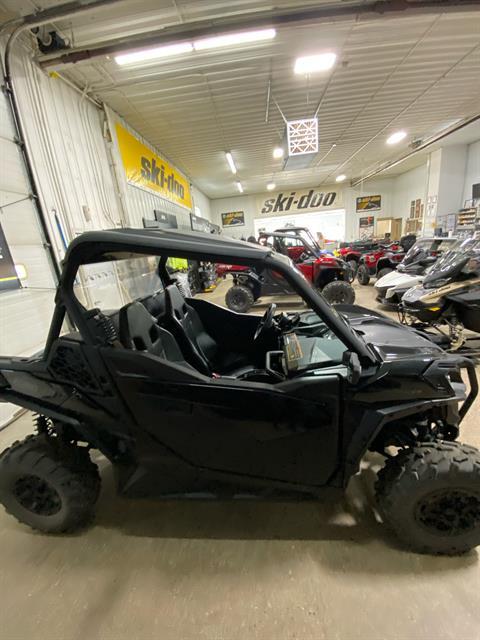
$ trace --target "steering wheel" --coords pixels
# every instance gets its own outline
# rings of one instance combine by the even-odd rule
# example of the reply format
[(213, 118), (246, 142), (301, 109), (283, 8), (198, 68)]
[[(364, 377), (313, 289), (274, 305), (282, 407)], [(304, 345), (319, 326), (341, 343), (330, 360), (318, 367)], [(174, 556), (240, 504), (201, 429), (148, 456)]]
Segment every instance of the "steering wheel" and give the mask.
[(276, 310), (277, 305), (275, 303), (271, 303), (268, 307), (258, 325), (255, 332), (254, 337), (254, 341), (257, 341), (264, 333), (272, 328), (274, 319), (274, 315)]

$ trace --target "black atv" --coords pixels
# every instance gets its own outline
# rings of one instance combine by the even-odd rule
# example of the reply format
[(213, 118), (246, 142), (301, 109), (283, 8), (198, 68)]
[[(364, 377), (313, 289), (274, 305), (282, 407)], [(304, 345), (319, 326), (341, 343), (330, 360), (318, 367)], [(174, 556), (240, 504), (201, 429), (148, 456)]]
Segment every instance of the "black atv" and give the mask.
[[(379, 513), (405, 543), (421, 553), (460, 554), (480, 544), (480, 452), (457, 441), (461, 424), (479, 390), (471, 360), (447, 354), (416, 331), (361, 307), (340, 305), (333, 309), (285, 258), (268, 248), (210, 235), (156, 230), (127, 229), (86, 233), (74, 240), (66, 254), (51, 327), (43, 355), (30, 358), (0, 357), (0, 399), (38, 413), (36, 432), (0, 455), (0, 501), (19, 521), (43, 532), (71, 532), (89, 523), (101, 487), (98, 472), (89, 455), (91, 448), (101, 451), (115, 468), (118, 491), (124, 496), (246, 495), (321, 498), (342, 493), (367, 451), (376, 451), (386, 457), (376, 485)], [(168, 257), (246, 265), (280, 274), (309, 308), (303, 314), (278, 314), (272, 304), (262, 317), (235, 313), (204, 300), (185, 298), (171, 281), (166, 266)], [(84, 264), (90, 274), (107, 266), (121, 277), (117, 309), (112, 309), (112, 294), (103, 305), (98, 288), (92, 296), (81, 286)], [(460, 371), (467, 371), (470, 383), (468, 393)], [(63, 334), (67, 317), (71, 329)]]

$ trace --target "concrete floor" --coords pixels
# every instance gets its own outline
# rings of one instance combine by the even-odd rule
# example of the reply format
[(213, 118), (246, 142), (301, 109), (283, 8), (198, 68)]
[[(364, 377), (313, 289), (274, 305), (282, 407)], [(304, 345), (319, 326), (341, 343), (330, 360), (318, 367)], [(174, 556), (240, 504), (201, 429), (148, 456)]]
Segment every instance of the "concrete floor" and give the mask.
[[(480, 639), (480, 573), (477, 551), (461, 558), (439, 558), (416, 555), (399, 549), (394, 538), (377, 521), (372, 506), (372, 483), (380, 457), (371, 457), (350, 484), (344, 500), (337, 504), (297, 503), (195, 502), (126, 501), (115, 496), (109, 467), (100, 459), (103, 487), (95, 525), (79, 535), (50, 537), (35, 533), (0, 511), (0, 639), (65, 640), (124, 639), (199, 640), (285, 640), (333, 640)], [(27, 414), (0, 433), (0, 450), (32, 429)], [(461, 431), (463, 440), (480, 447), (477, 402)], [(374, 307), (372, 286), (356, 290), (358, 303)], [(222, 300), (224, 291), (216, 290), (209, 299)]]

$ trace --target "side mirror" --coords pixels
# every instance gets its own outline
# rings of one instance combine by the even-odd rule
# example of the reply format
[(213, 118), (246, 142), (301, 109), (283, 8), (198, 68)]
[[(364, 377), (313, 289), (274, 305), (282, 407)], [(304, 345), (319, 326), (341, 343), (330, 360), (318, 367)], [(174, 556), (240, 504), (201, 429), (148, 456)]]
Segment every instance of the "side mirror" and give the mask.
[(349, 351), (343, 352), (342, 362), (348, 369), (348, 373), (347, 378), (348, 382), (352, 384), (357, 384), (360, 379), (362, 373), (362, 369), (360, 361), (357, 353)]

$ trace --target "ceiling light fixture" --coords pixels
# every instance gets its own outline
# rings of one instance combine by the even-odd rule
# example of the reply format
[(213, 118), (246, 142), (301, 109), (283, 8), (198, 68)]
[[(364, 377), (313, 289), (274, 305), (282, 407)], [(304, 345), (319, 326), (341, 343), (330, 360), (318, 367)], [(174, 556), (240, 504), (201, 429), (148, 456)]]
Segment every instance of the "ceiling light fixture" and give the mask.
[(282, 147), (275, 147), (273, 151), (273, 157), (277, 159), (282, 158), (284, 154), (284, 151)]
[(240, 193), (243, 193), (244, 190), (242, 185), (240, 181), (237, 181), (236, 184), (237, 188)]
[(193, 52), (193, 45), (189, 42), (183, 42), (149, 49), (132, 52), (115, 56), (116, 63), (120, 65), (124, 65), (155, 60), (159, 58), (174, 56), (185, 53)]
[(336, 177), (336, 182), (338, 183), (342, 182), (346, 179), (346, 175), (345, 174), (341, 174)]
[(235, 174), (237, 173), (237, 169), (235, 164), (233, 158), (232, 154), (229, 152), (225, 152), (225, 155), (231, 171), (234, 175)]
[(326, 71), (332, 68), (336, 60), (336, 53), (325, 53), (301, 57), (297, 58), (295, 62), (294, 71), (295, 74), (308, 74), (322, 71)]
[(212, 37), (204, 38), (194, 41), (193, 46), (197, 51), (220, 47), (229, 46), (273, 39), (276, 35), (276, 30), (272, 28), (269, 29), (257, 30), (227, 34)]
[(274, 182), (271, 182), (266, 185), (267, 190), (271, 191), (275, 189), (276, 185)]
[(392, 145), (397, 143), (404, 139), (407, 135), (406, 131), (401, 130), (394, 133), (387, 138), (386, 143), (390, 145)]

